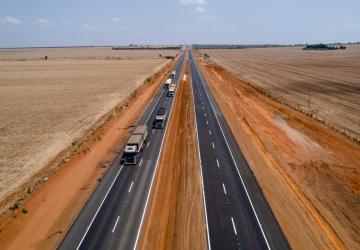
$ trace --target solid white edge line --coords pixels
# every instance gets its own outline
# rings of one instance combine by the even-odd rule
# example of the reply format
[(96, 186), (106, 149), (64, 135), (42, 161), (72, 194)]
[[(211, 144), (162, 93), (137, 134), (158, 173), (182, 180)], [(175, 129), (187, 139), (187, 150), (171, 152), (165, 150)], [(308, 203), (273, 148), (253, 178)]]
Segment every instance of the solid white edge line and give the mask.
[(128, 193), (130, 193), (133, 185), (134, 184), (133, 180), (129, 188)]
[(203, 82), (202, 76), (199, 72), (199, 70), (197, 67), (197, 64), (195, 64), (196, 69), (197, 68), (199, 76), (201, 84), (202, 82), (203, 87), (211, 106), (216, 119), (221, 131), (223, 135), (223, 137), (226, 143), (231, 156), (234, 163), (242, 184), (253, 211), (265, 241), (268, 248), (269, 249), (271, 249), (259, 219), (248, 192), (244, 182), (240, 173), (232, 152), (226, 138), (221, 125), (219, 121), (211, 101), (210, 102), (209, 94), (208, 94)]
[(76, 249), (77, 250), (81, 247), (81, 245), (83, 242), (86, 236), (94, 221), (103, 204), (107, 197), (114, 184), (123, 168), (124, 165), (121, 165), (121, 167), (114, 179), (106, 194), (97, 210), (85, 232), (78, 245)]
[(231, 217), (232, 224), (235, 235), (237, 235), (237, 231), (236, 228), (233, 217)]
[[(195, 127), (197, 138), (197, 142), (198, 150), (200, 165), (200, 172), (201, 178), (200, 180), (202, 188), (202, 193), (204, 206), (204, 210), (206, 223), (206, 227), (207, 239), (208, 249), (211, 250), (210, 238), (209, 233), (209, 229), (207, 212), (207, 208), (206, 203), (204, 186), (203, 179), (202, 167), (200, 150), (199, 141), (198, 129), (197, 124), (197, 118), (195, 106), (195, 97), (193, 91), (193, 81), (191, 84), (191, 89), (193, 97), (193, 105), (195, 117)], [(191, 68), (191, 63), (189, 63), (190, 67), (191, 76), (193, 76)]]
[(121, 217), (119, 216), (118, 216), (116, 221), (113, 227), (112, 232), (113, 234), (115, 230), (119, 219)]
[(222, 183), (223, 188), (225, 195), (227, 194), (226, 189), (224, 183)]
[[(154, 174), (153, 172), (150, 188), (147, 197), (145, 205), (141, 219), (140, 226), (139, 226), (133, 250), (136, 250), (137, 245), (139, 238), (142, 226), (143, 226), (143, 222), (147, 208), (149, 199), (151, 193), (153, 182), (157, 172), (159, 160), (161, 155), (164, 139), (165, 139), (167, 131), (169, 124), (167, 124), (165, 128), (164, 134), (162, 140), (161, 145), (156, 163)], [(169, 116), (169, 120), (171, 116), (174, 104), (177, 95), (177, 91), (176, 90), (175, 97), (171, 105)], [(180, 80), (178, 80), (178, 85), (180, 84)]]

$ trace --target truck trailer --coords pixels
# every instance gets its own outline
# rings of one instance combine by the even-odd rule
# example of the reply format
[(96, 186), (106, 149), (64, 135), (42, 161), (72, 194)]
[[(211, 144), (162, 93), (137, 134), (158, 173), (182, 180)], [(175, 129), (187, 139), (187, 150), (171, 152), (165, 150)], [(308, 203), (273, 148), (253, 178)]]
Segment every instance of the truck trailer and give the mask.
[(122, 162), (127, 165), (132, 165), (137, 164), (137, 161), (146, 143), (147, 138), (148, 134), (148, 130), (146, 125), (141, 125), (137, 126), (132, 134), (129, 138), (125, 147), (122, 158)]
[(167, 116), (167, 109), (164, 107), (160, 107), (162, 108), (159, 108), (156, 114), (155, 119), (153, 123), (153, 128), (160, 129), (158, 128), (162, 129), (164, 128)]

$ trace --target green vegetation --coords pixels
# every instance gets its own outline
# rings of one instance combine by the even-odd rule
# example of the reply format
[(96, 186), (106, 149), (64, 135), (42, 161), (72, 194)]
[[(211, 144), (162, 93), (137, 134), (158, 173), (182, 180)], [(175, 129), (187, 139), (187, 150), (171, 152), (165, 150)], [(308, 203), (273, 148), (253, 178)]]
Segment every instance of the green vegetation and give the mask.
[(340, 47), (334, 46), (333, 46), (325, 44), (316, 44), (308, 45), (308, 44), (302, 49), (305, 50), (335, 50), (342, 49), (340, 50), (346, 49), (346, 47), (342, 45), (338, 46)]

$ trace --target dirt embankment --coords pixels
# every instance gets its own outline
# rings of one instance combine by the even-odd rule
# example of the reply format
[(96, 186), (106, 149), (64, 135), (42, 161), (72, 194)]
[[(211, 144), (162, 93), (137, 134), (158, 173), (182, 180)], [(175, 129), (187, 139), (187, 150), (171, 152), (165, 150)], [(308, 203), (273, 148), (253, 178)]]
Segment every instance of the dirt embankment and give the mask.
[(202, 192), (200, 184), (200, 172), (195, 130), (194, 124), (195, 120), (192, 98), (189, 73), (189, 65), (187, 60), (185, 69), (186, 79), (179, 86), (175, 104), (166, 137), (162, 156), (147, 213), (139, 249), (206, 249), (206, 234), (205, 223), (202, 200)]
[[(0, 245), (2, 249), (54, 249), (64, 236), (72, 223), (95, 188), (99, 180), (105, 172), (106, 168), (117, 153), (128, 136), (137, 120), (143, 112), (148, 104), (156, 93), (175, 63), (175, 60), (153, 76), (152, 80), (135, 91), (128, 100), (120, 104), (100, 121), (102, 125), (93, 130), (89, 131), (88, 136), (78, 141), (68, 154), (64, 153), (67, 157), (60, 169), (56, 171), (50, 165), (33, 178), (42, 179), (46, 175), (52, 174), (46, 182), (38, 188), (26, 202), (18, 209), (3, 216), (0, 220)], [(28, 188), (24, 186), (24, 191)]]
[(317, 121), (282, 104), (276, 102), (260, 93), (255, 89), (219, 66), (201, 61), (201, 67), (213, 93), (253, 171), (274, 213), (291, 245), (295, 249), (330, 249), (335, 248), (360, 249), (360, 146)]

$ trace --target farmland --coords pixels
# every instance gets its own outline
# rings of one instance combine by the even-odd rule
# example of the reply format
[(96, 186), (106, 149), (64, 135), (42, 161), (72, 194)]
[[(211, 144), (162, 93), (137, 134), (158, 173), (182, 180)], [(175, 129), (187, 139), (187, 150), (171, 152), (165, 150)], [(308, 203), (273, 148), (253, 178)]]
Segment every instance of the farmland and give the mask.
[(267, 95), (315, 118), (356, 140), (360, 142), (360, 46), (354, 45), (342, 51), (305, 51), (298, 47), (276, 48), (242, 49), (228, 50), (224, 49), (214, 50), (200, 50), (210, 56), (210, 60), (217, 63), (236, 75), (240, 79), (248, 83)]
[[(159, 54), (174, 56), (178, 51), (114, 51), (109, 48), (83, 48), (57, 49), (7, 49), (0, 50), (0, 117), (5, 118), (0, 120), (0, 200), (2, 200), (37, 172), (62, 150), (70, 145), (101, 117), (117, 104), (123, 100), (149, 76), (159, 70), (168, 60), (159, 57)], [(48, 56), (48, 60), (44, 60), (44, 56)]]

